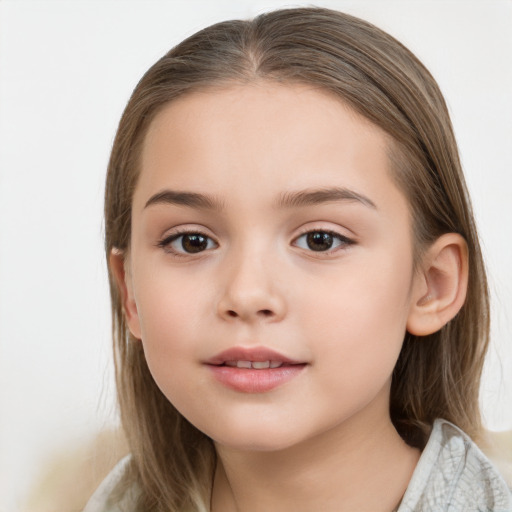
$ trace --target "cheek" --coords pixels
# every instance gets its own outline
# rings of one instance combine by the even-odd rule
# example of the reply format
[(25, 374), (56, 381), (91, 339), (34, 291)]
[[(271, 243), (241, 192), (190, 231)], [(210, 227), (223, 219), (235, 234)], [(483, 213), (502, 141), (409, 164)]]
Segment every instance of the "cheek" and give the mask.
[[(387, 260), (383, 257), (371, 263), (362, 259), (355, 265), (350, 265), (346, 272), (339, 272), (334, 275), (319, 288), (316, 282), (317, 293), (304, 302), (302, 308), (303, 330), (310, 333), (315, 352), (321, 363), (334, 368), (330, 375), (338, 381), (344, 375), (348, 383), (363, 382), (370, 377), (378, 380), (387, 379), (392, 372), (400, 351), (405, 333), (409, 307), (409, 300), (412, 266), (405, 266), (403, 260), (398, 267), (397, 260), (388, 254)], [(308, 311), (307, 302), (314, 307)]]
[(157, 264), (148, 265), (138, 272), (135, 287), (135, 296), (143, 337), (148, 340), (167, 338), (178, 339), (182, 337), (187, 337), (187, 333), (193, 332), (204, 317), (204, 305), (212, 302), (210, 296), (211, 290), (202, 279), (198, 279), (186, 272), (177, 272)]
[(202, 306), (205, 302), (205, 297), (195, 287), (187, 286), (176, 276), (172, 279), (166, 279), (160, 272), (158, 280), (151, 278), (147, 279), (141, 278), (141, 285), (137, 290), (136, 300), (142, 335), (142, 341), (147, 362), (154, 379), (162, 389), (174, 388), (190, 366), (198, 361), (198, 349), (204, 341), (201, 336), (201, 326), (205, 319), (206, 312)]

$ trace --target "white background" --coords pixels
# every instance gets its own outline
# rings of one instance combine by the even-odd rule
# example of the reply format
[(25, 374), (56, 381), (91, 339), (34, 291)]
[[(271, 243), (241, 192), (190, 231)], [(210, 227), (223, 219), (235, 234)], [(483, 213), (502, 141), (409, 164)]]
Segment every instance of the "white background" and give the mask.
[[(206, 25), (225, 19), (250, 17), (268, 9), (307, 2), (190, 0), (186, 1), (85, 1), (5, 0), (0, 2), (0, 511), (18, 511), (21, 498), (54, 452), (86, 442), (94, 433), (116, 421), (111, 368), (109, 303), (102, 246), (102, 195), (106, 165), (117, 122), (133, 87), (146, 69), (177, 42)], [(512, 200), (512, 2), (508, 0), (352, 1), (319, 1), (315, 4), (340, 9), (371, 21), (400, 39), (422, 59), (438, 80), (449, 103), (488, 264), (493, 297), (493, 343), (483, 385), (483, 404), (486, 426), (495, 430), (512, 428)]]

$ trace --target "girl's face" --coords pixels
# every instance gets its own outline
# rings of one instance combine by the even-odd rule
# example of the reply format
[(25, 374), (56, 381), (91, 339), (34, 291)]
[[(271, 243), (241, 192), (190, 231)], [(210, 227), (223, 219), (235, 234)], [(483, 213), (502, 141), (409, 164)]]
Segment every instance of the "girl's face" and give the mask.
[(125, 265), (128, 296), (125, 306), (131, 332), (142, 341), (151, 373), (163, 393), (189, 421), (218, 443), (240, 449), (273, 450), (289, 447), (363, 418), (366, 428), (375, 428), (380, 420), (389, 421), (388, 405), (391, 375), (402, 345), (416, 285), (413, 271), (411, 223), (407, 201), (391, 177), (387, 153), (388, 139), (382, 131), (329, 95), (309, 87), (260, 83), (193, 93), (167, 105), (152, 122), (143, 147), (140, 178), (134, 196), (131, 246)]

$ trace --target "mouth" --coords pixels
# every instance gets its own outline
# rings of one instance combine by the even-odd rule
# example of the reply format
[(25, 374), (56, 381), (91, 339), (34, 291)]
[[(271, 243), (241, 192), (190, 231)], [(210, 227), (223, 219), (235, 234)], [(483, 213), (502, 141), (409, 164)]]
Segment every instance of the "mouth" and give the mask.
[(292, 359), (272, 349), (264, 347), (233, 347), (218, 354), (207, 361), (206, 364), (217, 366), (225, 366), (249, 369), (257, 369), (280, 368), (278, 367), (300, 364), (305, 364), (304, 362)]
[(215, 378), (222, 384), (236, 391), (244, 393), (264, 393), (282, 385), (302, 373), (308, 363), (290, 359), (270, 349), (260, 347), (250, 348), (236, 347), (225, 351), (205, 362), (210, 368)]
[(280, 368), (284, 366), (291, 366), (291, 364), (280, 361), (275, 360), (259, 361), (237, 360), (229, 360), (231, 361), (226, 361), (222, 364), (215, 366), (225, 366), (234, 368), (245, 369), (254, 369), (259, 370)]

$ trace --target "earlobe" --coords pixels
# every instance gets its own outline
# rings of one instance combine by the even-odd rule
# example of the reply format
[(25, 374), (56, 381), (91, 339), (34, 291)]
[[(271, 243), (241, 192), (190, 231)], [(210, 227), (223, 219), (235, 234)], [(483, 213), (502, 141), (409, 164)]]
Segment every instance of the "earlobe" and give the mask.
[(468, 278), (468, 255), (467, 244), (461, 235), (454, 233), (448, 233), (438, 238), (427, 251), (423, 259), (422, 264), (415, 278), (409, 315), (407, 325), (408, 332), (414, 335), (423, 336), (431, 334), (437, 331), (455, 317), (463, 305), (466, 297)]
[(141, 332), (139, 318), (136, 304), (134, 296), (131, 275), (129, 269), (127, 271), (128, 262), (124, 252), (116, 248), (113, 248), (109, 258), (110, 268), (118, 287), (127, 324), (133, 336), (138, 339), (141, 339)]

